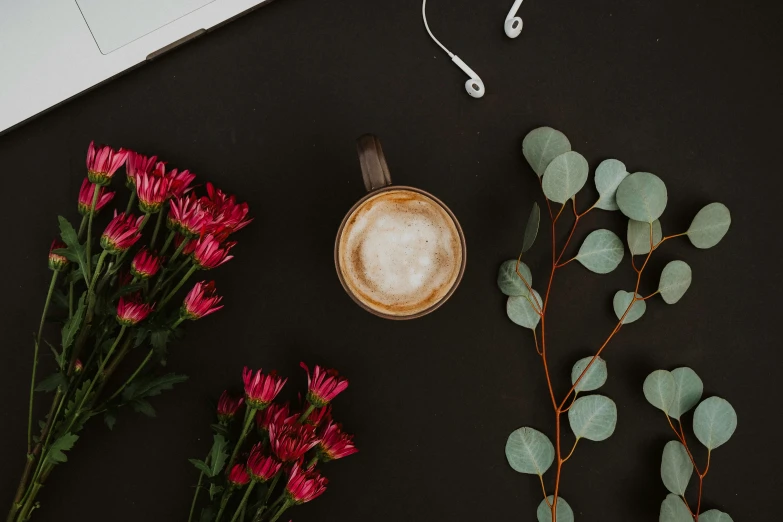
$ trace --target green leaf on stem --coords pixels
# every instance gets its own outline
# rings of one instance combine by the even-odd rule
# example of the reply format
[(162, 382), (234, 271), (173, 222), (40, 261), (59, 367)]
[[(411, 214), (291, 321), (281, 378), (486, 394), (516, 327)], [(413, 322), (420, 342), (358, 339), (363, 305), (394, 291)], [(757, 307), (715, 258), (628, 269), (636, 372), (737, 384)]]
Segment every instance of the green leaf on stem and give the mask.
[(737, 416), (735, 411), (728, 401), (718, 397), (709, 397), (700, 403), (695, 410), (693, 418), (693, 431), (699, 441), (711, 451), (727, 442), (733, 434), (737, 426)]
[(63, 369), (65, 366), (65, 361), (66, 351), (58, 352), (56, 348), (52, 344), (45, 340), (44, 341), (50, 349), (52, 353), (57, 364), (58, 368)]
[(187, 380), (188, 376), (170, 373), (162, 376), (149, 379), (143, 379), (134, 381), (127, 386), (123, 391), (122, 396), (124, 400), (128, 402), (149, 397), (160, 395), (163, 391), (172, 389), (175, 384), (181, 383)]
[(577, 438), (583, 438), (594, 441), (603, 441), (612, 435), (616, 427), (617, 419), (617, 409), (615, 403), (606, 396), (598, 395), (591, 395), (577, 399), (568, 411), (568, 417), (571, 428)]
[(651, 223), (661, 216), (667, 204), (667, 191), (664, 182), (654, 174), (643, 172), (637, 172), (626, 177), (619, 185), (616, 196), (618, 206), (623, 214), (633, 220)]
[[(630, 251), (632, 255), (644, 255), (650, 253), (650, 223), (632, 220), (629, 220), (627, 231), (627, 239)], [(653, 246), (657, 245), (661, 240), (663, 236), (660, 221), (656, 219), (652, 224), (652, 242)]]
[(512, 259), (503, 263), (499, 270), (497, 282), (499, 288), (505, 295), (512, 296), (520, 296), (529, 294), (528, 286), (532, 286), (532, 275), (528, 266), (519, 260), (518, 268), (519, 272), (527, 283), (527, 287), (516, 271), (518, 259)]
[(507, 303), (507, 316), (517, 325), (533, 330), (535, 329), (541, 318), (538, 311), (539, 307), (542, 305), (543, 301), (537, 291), (533, 290), (533, 295), (513, 296), (509, 297)]
[(523, 154), (530, 165), (539, 177), (542, 177), (547, 167), (554, 158), (566, 152), (571, 151), (571, 144), (565, 135), (560, 132), (550, 127), (540, 127), (529, 132), (523, 140), (522, 147)]
[(85, 310), (86, 292), (83, 292), (80, 297), (76, 309), (71, 318), (67, 320), (62, 329), (62, 348), (64, 354), (72, 344), (76, 335), (80, 329)]
[(210, 451), (209, 467), (210, 471), (208, 474), (209, 477), (214, 477), (219, 475), (223, 468), (229, 456), (227, 452), (228, 442), (222, 435), (214, 435), (212, 447)]
[(672, 374), (665, 370), (656, 370), (647, 376), (644, 382), (643, 387), (644, 395), (648, 402), (668, 415), (676, 395), (676, 383)]
[(506, 456), (510, 465), (515, 471), (526, 474), (543, 475), (553, 463), (555, 455), (554, 446), (546, 435), (530, 427), (522, 427), (512, 432), (508, 438), (505, 449)]
[(733, 519), (726, 513), (720, 511), (716, 509), (714, 509), (704, 512), (699, 515), (699, 522), (733, 522)]
[(137, 412), (142, 414), (148, 417), (156, 417), (156, 412), (154, 408), (148, 401), (140, 399), (136, 399), (130, 403), (131, 407)]
[(90, 415), (86, 414), (83, 412), (76, 412), (81, 403), (88, 404), (88, 398), (86, 395), (90, 386), (91, 380), (85, 378), (80, 387), (75, 392), (72, 398), (68, 402), (65, 409), (64, 418), (70, 418), (78, 413), (78, 416), (71, 429), (74, 432), (78, 432), (89, 417)]
[[(215, 497), (219, 494), (223, 492), (224, 488), (214, 483), (211, 483), (209, 489), (210, 500), (214, 500)], [(214, 517), (214, 512), (213, 515)]]
[(600, 229), (592, 232), (585, 239), (575, 259), (588, 269), (599, 274), (605, 274), (611, 272), (618, 266), (622, 259), (624, 254), (624, 247), (622, 242), (618, 236), (612, 231), (605, 229)]
[(622, 324), (628, 324), (634, 322), (643, 316), (646, 310), (646, 303), (639, 294), (635, 294), (637, 298), (632, 307), (628, 310), (632, 303), (634, 295), (633, 293), (620, 290), (615, 295), (613, 299), (613, 309), (618, 320), (622, 319)]
[(564, 203), (580, 191), (584, 186), (588, 178), (589, 168), (587, 161), (581, 154), (571, 151), (556, 157), (547, 167), (543, 177), (542, 184), (544, 195), (553, 202)]
[(692, 244), (698, 248), (704, 249), (713, 247), (720, 242), (727, 232), (731, 223), (731, 217), (729, 209), (721, 203), (716, 202), (707, 205), (698, 212), (691, 224), (687, 232), (686, 232)]
[(104, 421), (109, 430), (113, 430), (113, 429), (116, 424), (116, 417), (115, 413), (111, 411), (107, 411), (104, 415)]
[[(575, 387), (576, 392), (594, 391), (604, 385), (608, 376), (607, 363), (600, 357), (596, 357), (593, 363)], [(571, 372), (571, 381), (573, 386), (593, 359), (592, 355), (578, 360), (574, 365)]]
[(78, 236), (76, 232), (68, 220), (62, 216), (58, 216), (61, 239), (69, 247), (65, 249), (58, 249), (60, 253), (73, 262), (78, 263), (85, 280), (87, 280), (86, 273), (87, 266), (86, 257), (84, 246), (79, 243)]
[(523, 240), (522, 253), (527, 252), (533, 245), (538, 233), (540, 221), (540, 208), (537, 202), (534, 202), (530, 215), (526, 224)]
[(668, 263), (664, 268), (661, 274), (658, 290), (666, 304), (675, 304), (683, 297), (691, 284), (692, 280), (692, 271), (690, 267), (686, 262), (679, 260), (675, 260)]
[[(560, 496), (558, 496), (557, 503), (556, 522), (574, 522), (574, 514), (572, 509), (568, 503)], [(546, 500), (542, 500), (537, 509), (536, 515), (538, 522), (552, 522), (553, 515), (550, 505), (553, 501), (554, 497), (550, 494), (547, 498), (548, 502)]]
[(675, 394), (668, 413), (670, 417), (674, 418), (679, 420), (681, 416), (695, 406), (701, 398), (703, 391), (703, 383), (696, 373), (691, 368), (685, 367), (673, 369), (671, 372), (675, 382)]
[(64, 374), (58, 371), (39, 382), (37, 386), (35, 387), (35, 391), (50, 392), (56, 390), (58, 387), (67, 388), (68, 380)]
[(620, 161), (615, 159), (607, 159), (600, 163), (595, 172), (595, 185), (600, 197), (595, 206), (601, 209), (612, 211), (619, 209), (616, 200), (616, 192), (619, 185), (628, 175), (625, 164)]
[(684, 445), (678, 441), (671, 441), (666, 444), (662, 455), (661, 468), (661, 477), (665, 487), (672, 493), (682, 496), (684, 495), (693, 471), (693, 466), (687, 451)]
[(194, 459), (190, 458), (192, 459), (188, 459), (190, 463), (194, 465), (199, 471), (203, 473), (208, 477), (212, 477), (211, 470), (209, 466), (203, 461), (198, 459)]
[(659, 518), (659, 522), (693, 522), (693, 518), (688, 508), (680, 497), (670, 493), (662, 503)]
[(78, 439), (79, 437), (72, 433), (68, 432), (55, 440), (51, 445), (46, 454), (46, 462), (54, 465), (68, 461), (67, 457), (64, 452), (70, 450)]

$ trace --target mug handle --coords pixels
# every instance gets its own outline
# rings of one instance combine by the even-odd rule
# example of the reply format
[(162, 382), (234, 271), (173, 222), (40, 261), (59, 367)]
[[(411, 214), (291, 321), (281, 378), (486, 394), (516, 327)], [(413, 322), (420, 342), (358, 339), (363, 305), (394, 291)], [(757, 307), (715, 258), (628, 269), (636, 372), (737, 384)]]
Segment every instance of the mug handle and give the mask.
[(380, 141), (377, 136), (370, 134), (366, 134), (357, 139), (357, 149), (364, 182), (367, 191), (371, 192), (378, 189), (383, 188), (392, 184), (389, 170), (385, 158)]

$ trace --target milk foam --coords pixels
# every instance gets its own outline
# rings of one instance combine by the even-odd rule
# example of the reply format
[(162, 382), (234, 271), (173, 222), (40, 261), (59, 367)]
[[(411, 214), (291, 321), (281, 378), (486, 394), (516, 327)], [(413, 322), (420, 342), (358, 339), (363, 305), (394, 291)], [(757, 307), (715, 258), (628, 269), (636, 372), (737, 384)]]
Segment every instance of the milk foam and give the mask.
[(357, 298), (375, 310), (392, 315), (411, 315), (424, 310), (440, 301), (450, 290), (459, 276), (462, 260), (462, 247), (457, 227), (451, 217), (437, 202), (422, 194), (406, 190), (394, 190), (382, 193), (364, 202), (347, 220), (339, 245), (339, 262), (344, 281)]

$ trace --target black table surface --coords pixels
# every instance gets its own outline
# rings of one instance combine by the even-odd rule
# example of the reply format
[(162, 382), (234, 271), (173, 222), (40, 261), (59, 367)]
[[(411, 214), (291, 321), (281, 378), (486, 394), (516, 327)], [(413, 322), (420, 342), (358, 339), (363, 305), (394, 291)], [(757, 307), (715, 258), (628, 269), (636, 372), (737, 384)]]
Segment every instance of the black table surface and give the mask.
[[(432, 31), (482, 76), (488, 93), (475, 101), (464, 92), (465, 76), (425, 34), (418, 0), (389, 2), (278, 0), (52, 111), (0, 137), (0, 163), (5, 194), (0, 210), (3, 233), (2, 362), (0, 366), (0, 499), (7, 506), (23, 466), (28, 383), (34, 330), (49, 278), (44, 259), (60, 212), (75, 218), (75, 197), (84, 174), (84, 153), (90, 139), (159, 155), (172, 165), (188, 169), (249, 201), (256, 222), (239, 234), (235, 260), (213, 272), (227, 308), (189, 327), (171, 355), (169, 367), (192, 376), (189, 382), (156, 399), (157, 419), (125, 413), (112, 433), (95, 421), (43, 491), (36, 520), (184, 521), (197, 475), (186, 458), (202, 456), (209, 446), (212, 403), (225, 387), (240, 389), (242, 365), (280, 370), (297, 387), (306, 383), (299, 361), (333, 366), (350, 378), (351, 386), (335, 403), (336, 415), (355, 436), (361, 453), (329, 466), (330, 488), (321, 499), (291, 512), (293, 520), (347, 521), (446, 520), (532, 520), (541, 496), (536, 478), (515, 473), (506, 462), (503, 448), (510, 431), (527, 424), (552, 434), (553, 418), (540, 362), (528, 331), (509, 322), (495, 280), (499, 263), (516, 255), (531, 203), (542, 200), (537, 180), (521, 154), (521, 138), (536, 126), (549, 125), (564, 131), (593, 167), (608, 157), (622, 159), (631, 171), (653, 171), (668, 183), (669, 205), (662, 222), (666, 233), (683, 231), (702, 204), (721, 200), (732, 210), (732, 229), (716, 249), (701, 252), (684, 239), (670, 242), (654, 258), (645, 286), (654, 290), (659, 270), (671, 259), (684, 259), (693, 267), (694, 284), (675, 307), (653, 299), (643, 320), (623, 329), (605, 354), (611, 374), (603, 392), (616, 401), (620, 416), (615, 434), (603, 443), (582, 442), (565, 469), (561, 490), (581, 521), (655, 521), (666, 491), (659, 476), (661, 450), (671, 434), (663, 416), (643, 399), (642, 380), (654, 369), (690, 365), (704, 378), (706, 395), (721, 395), (735, 406), (740, 423), (733, 439), (714, 452), (703, 505), (725, 509), (737, 521), (774, 520), (780, 455), (779, 375), (783, 358), (777, 333), (779, 318), (781, 161), (781, 3), (758, 0), (697, 2), (666, 0), (527, 1), (521, 6), (526, 29), (516, 41), (506, 38), (501, 26), (512, 1), (431, 0), (428, 9)], [(333, 267), (333, 237), (347, 209), (364, 194), (353, 140), (366, 131), (381, 136), (395, 182), (427, 189), (448, 204), (461, 221), (468, 243), (468, 265), (462, 285), (447, 304), (430, 316), (408, 322), (383, 321), (357, 307), (342, 290)], [(626, 259), (615, 273), (598, 277), (574, 262), (559, 274), (553, 289), (549, 347), (556, 389), (565, 392), (572, 361), (593, 351), (614, 325), (610, 296), (636, 279)], [(619, 214), (600, 211), (589, 215), (574, 244), (596, 227), (609, 227), (624, 237), (625, 221)], [(536, 278), (544, 280), (548, 254), (546, 236), (528, 257)], [(586, 207), (594, 193), (591, 183), (579, 202)]]

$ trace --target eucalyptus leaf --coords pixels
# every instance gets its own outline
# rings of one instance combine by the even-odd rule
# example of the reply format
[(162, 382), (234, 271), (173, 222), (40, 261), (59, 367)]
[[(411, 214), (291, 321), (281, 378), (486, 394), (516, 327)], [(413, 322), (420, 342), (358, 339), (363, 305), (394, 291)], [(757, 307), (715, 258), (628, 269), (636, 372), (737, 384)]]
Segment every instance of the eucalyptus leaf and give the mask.
[(711, 451), (727, 442), (733, 434), (737, 426), (737, 416), (735, 411), (728, 401), (718, 397), (709, 397), (700, 403), (696, 408), (693, 418), (693, 431), (699, 441)]
[(597, 208), (612, 211), (619, 209), (616, 200), (616, 192), (619, 185), (628, 175), (625, 164), (619, 160), (613, 159), (608, 159), (601, 162), (595, 171), (595, 185), (600, 197), (596, 205)]
[[(650, 249), (650, 223), (632, 220), (629, 220), (627, 232), (627, 239), (630, 251), (632, 255), (644, 255), (649, 253)], [(661, 225), (659, 220), (655, 220), (652, 224), (652, 240), (653, 246), (657, 245), (663, 237)]]
[(568, 417), (571, 428), (577, 438), (583, 438), (594, 441), (602, 441), (611, 436), (615, 429), (617, 421), (617, 409), (615, 403), (607, 397), (600, 395), (590, 395), (576, 399), (568, 411)]
[[(600, 357), (596, 357), (593, 363), (575, 387), (576, 392), (594, 391), (604, 385), (608, 376), (608, 372), (606, 362)], [(577, 381), (593, 359), (592, 355), (578, 360), (574, 365), (571, 372), (571, 379), (572, 385)]]
[(693, 518), (689, 510), (682, 499), (680, 497), (670, 493), (663, 502), (660, 509), (659, 522), (693, 522)]
[(512, 296), (508, 298), (507, 305), (507, 315), (515, 324), (532, 330), (535, 329), (541, 318), (538, 311), (543, 302), (537, 291), (533, 290), (533, 295), (519, 296)]
[[(499, 288), (505, 295), (512, 296), (520, 296), (529, 294), (528, 286), (532, 285), (532, 275), (528, 266), (524, 263), (515, 259), (506, 261), (502, 264), (499, 270), (497, 282)], [(519, 272), (524, 278), (527, 283), (527, 286), (520, 278), (516, 271), (518, 264)]]
[(530, 165), (539, 177), (543, 175), (547, 167), (554, 158), (566, 152), (571, 151), (571, 144), (565, 135), (558, 131), (550, 127), (540, 127), (529, 132), (523, 140), (522, 148), (523, 154)]
[(731, 223), (731, 217), (729, 209), (721, 203), (716, 202), (707, 205), (698, 212), (688, 229), (687, 234), (692, 244), (698, 248), (704, 249), (713, 247), (726, 235)]
[(733, 522), (733, 519), (726, 513), (720, 511), (716, 509), (714, 509), (704, 512), (699, 515), (699, 522)]
[(684, 495), (689, 481), (693, 472), (693, 466), (687, 451), (683, 444), (678, 441), (671, 441), (666, 444), (663, 452), (661, 466), (661, 477), (665, 487), (672, 493), (682, 496)]
[(668, 415), (676, 395), (676, 384), (674, 376), (669, 372), (665, 370), (656, 370), (647, 376), (643, 385), (643, 392), (648, 402)]
[[(572, 509), (568, 503), (560, 496), (558, 496), (556, 507), (557, 505), (556, 516), (556, 522), (574, 522), (574, 514)], [(553, 503), (554, 498), (551, 494), (547, 498), (548, 504), (546, 500), (542, 500), (537, 509), (536, 515), (538, 522), (552, 522), (552, 509), (549, 505)]]
[(538, 233), (540, 221), (540, 208), (537, 202), (534, 202), (530, 215), (526, 224), (523, 241), (522, 253), (527, 252), (533, 245)]
[(690, 267), (686, 262), (679, 260), (675, 260), (668, 263), (664, 268), (661, 274), (658, 290), (666, 304), (675, 304), (681, 299), (688, 289), (692, 281), (692, 271)]
[(628, 324), (633, 322), (642, 317), (646, 310), (646, 303), (639, 294), (635, 294), (638, 299), (628, 311), (628, 309), (633, 300), (634, 293), (621, 290), (615, 293), (613, 300), (613, 308), (618, 320), (621, 319), (623, 324)]
[(522, 427), (512, 432), (508, 438), (505, 449), (507, 459), (511, 467), (517, 472), (542, 476), (553, 463), (555, 455), (554, 447), (548, 437), (542, 433), (530, 427)]
[(582, 189), (588, 179), (589, 169), (587, 161), (581, 154), (571, 151), (556, 157), (547, 167), (543, 177), (542, 184), (544, 195), (550, 200), (559, 203), (564, 203)]
[(654, 174), (643, 172), (637, 172), (626, 177), (620, 184), (617, 190), (616, 197), (617, 203), (622, 213), (633, 220), (651, 223), (661, 216), (667, 204), (667, 191), (664, 182)]
[(676, 386), (675, 391), (675, 395), (670, 407), (669, 416), (679, 420), (681, 416), (695, 406), (701, 398), (703, 391), (703, 383), (696, 373), (691, 368), (685, 367), (681, 367), (671, 371)]
[(588, 235), (580, 248), (576, 258), (583, 266), (596, 273), (603, 274), (611, 272), (618, 266), (622, 259), (624, 254), (624, 247), (622, 242), (618, 236), (612, 231), (605, 229), (600, 229), (592, 232)]

